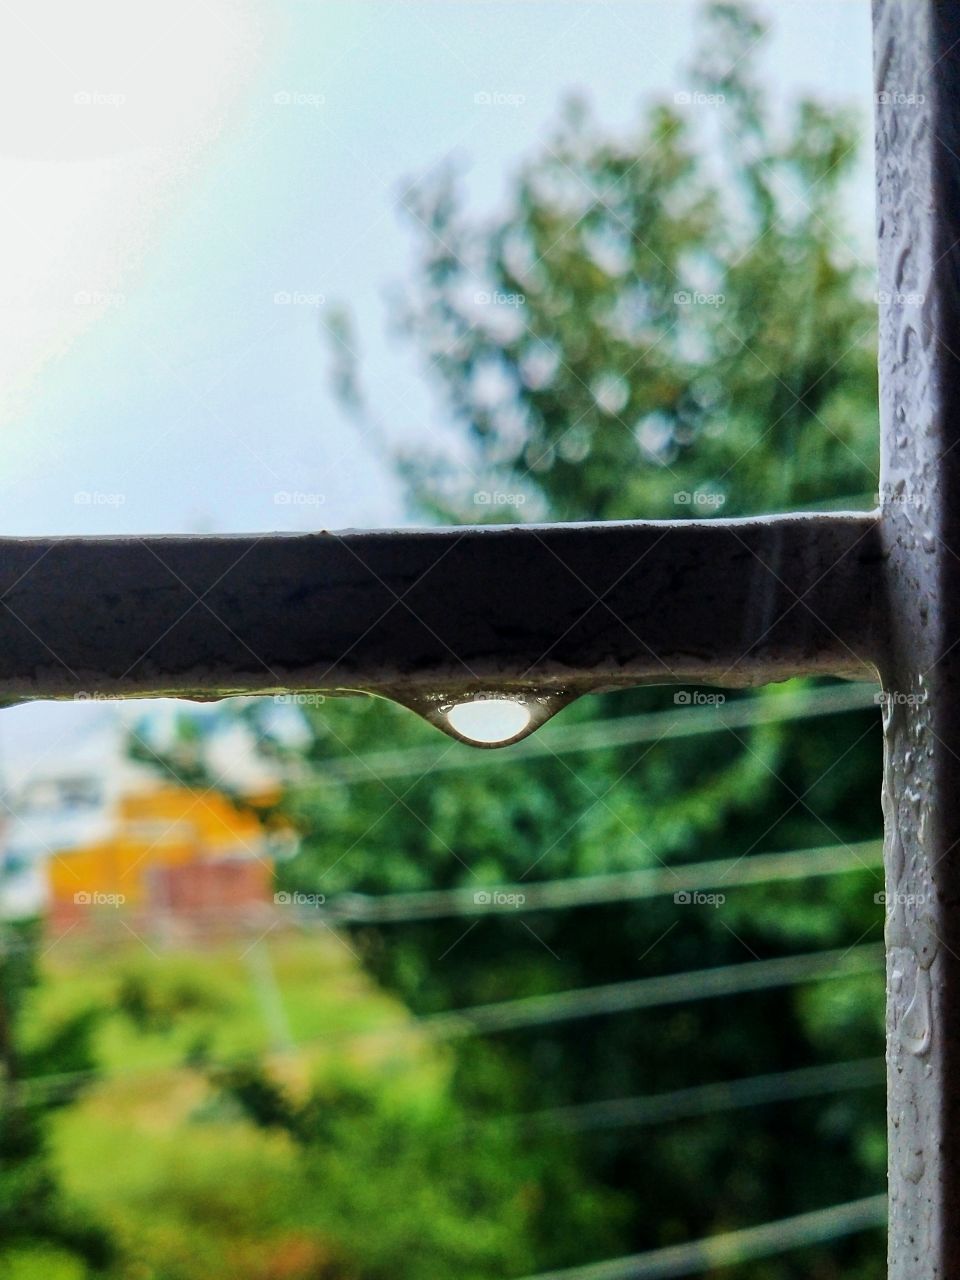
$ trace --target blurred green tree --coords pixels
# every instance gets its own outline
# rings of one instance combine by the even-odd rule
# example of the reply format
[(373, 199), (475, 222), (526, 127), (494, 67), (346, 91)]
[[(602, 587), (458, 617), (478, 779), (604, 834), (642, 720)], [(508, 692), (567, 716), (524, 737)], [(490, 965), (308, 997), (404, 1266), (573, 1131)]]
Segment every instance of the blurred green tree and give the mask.
[[(446, 445), (401, 456), (414, 508), (453, 522), (489, 517), (474, 493), (505, 491), (513, 498), (493, 513), (503, 520), (536, 514), (559, 520), (751, 514), (873, 494), (877, 488), (875, 315), (867, 271), (843, 224), (840, 195), (858, 150), (858, 120), (844, 111), (801, 100), (784, 132), (774, 130), (769, 95), (755, 71), (763, 27), (742, 7), (719, 3), (705, 12), (703, 50), (688, 74), (689, 89), (674, 96), (703, 106), (653, 105), (627, 139), (608, 135), (579, 98), (568, 101), (551, 136), (515, 178), (509, 209), (491, 221), (471, 220), (451, 166), (408, 189), (404, 202), (419, 249), (415, 286), (403, 303), (403, 323), (442, 394), (453, 427)], [(349, 336), (338, 316), (333, 329), (337, 386), (348, 409), (361, 411), (360, 379), (344, 372)], [(686, 513), (678, 496), (699, 491), (705, 500)]]
[(39, 926), (34, 922), (3, 926), (0, 936), (0, 1179), (0, 1269), (5, 1274), (60, 1274), (58, 1267), (72, 1263), (83, 1269), (100, 1268), (110, 1263), (115, 1253), (109, 1235), (64, 1196), (56, 1177), (45, 1140), (50, 1111), (70, 1103), (81, 1085), (54, 1079), (59, 1073), (89, 1073), (93, 1068), (91, 1037), (100, 1015), (96, 1009), (82, 1009), (71, 1014), (40, 1039), (29, 1038), (21, 1032), (22, 1015), (31, 990), (37, 983), (36, 959)]
[(286, 1132), (298, 1145), (318, 1195), (300, 1220), (334, 1243), (345, 1263), (329, 1279), (432, 1280), (443, 1275), (475, 1280), (526, 1273), (544, 1264), (560, 1264), (575, 1249), (584, 1247), (601, 1257), (614, 1247), (627, 1209), (621, 1197), (601, 1188), (591, 1188), (561, 1143), (530, 1144), (519, 1125), (499, 1122), (478, 1127), (447, 1093), (396, 1102), (375, 1082), (345, 1075), (323, 1081), (298, 1098), (257, 1066), (241, 1066), (212, 1074), (216, 1088), (258, 1127)]

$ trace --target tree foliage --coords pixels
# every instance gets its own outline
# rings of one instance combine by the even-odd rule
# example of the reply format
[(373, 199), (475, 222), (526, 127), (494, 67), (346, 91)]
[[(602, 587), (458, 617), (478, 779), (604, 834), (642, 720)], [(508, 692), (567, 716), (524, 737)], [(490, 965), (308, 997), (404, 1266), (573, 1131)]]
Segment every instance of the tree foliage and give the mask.
[[(448, 447), (403, 456), (414, 505), (452, 522), (484, 518), (472, 495), (502, 489), (527, 501), (503, 504), (500, 514), (596, 519), (676, 516), (678, 492), (720, 495), (725, 514), (736, 515), (873, 493), (877, 488), (875, 322), (865, 267), (844, 231), (840, 196), (857, 152), (857, 119), (809, 99), (796, 103), (788, 127), (776, 130), (768, 94), (754, 70), (760, 27), (744, 10), (726, 4), (713, 6), (685, 96), (704, 109), (656, 103), (625, 139), (605, 132), (582, 99), (568, 100), (548, 141), (519, 170), (507, 210), (491, 222), (470, 218), (454, 169), (447, 165), (405, 197), (419, 256), (416, 280), (403, 319), (455, 425)], [(721, 504), (704, 501), (696, 514), (714, 514)]]
[(84, 1268), (102, 1266), (111, 1260), (114, 1248), (106, 1232), (62, 1193), (48, 1150), (47, 1133), (51, 1111), (72, 1101), (80, 1086), (56, 1082), (48, 1093), (45, 1077), (93, 1070), (91, 1036), (99, 1017), (98, 1010), (83, 1008), (66, 1017), (41, 1038), (29, 1037), (22, 1029), (23, 1015), (38, 977), (36, 969), (37, 925), (6, 926), (0, 936), (0, 1182), (0, 1265), (4, 1270), (40, 1253), (51, 1274), (60, 1261), (72, 1261)]

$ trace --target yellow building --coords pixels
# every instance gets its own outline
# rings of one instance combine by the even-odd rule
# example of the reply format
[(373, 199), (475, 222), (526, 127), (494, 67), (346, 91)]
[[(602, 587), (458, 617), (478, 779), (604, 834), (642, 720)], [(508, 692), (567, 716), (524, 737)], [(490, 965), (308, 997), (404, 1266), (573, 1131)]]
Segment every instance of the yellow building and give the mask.
[(129, 754), (131, 737), (146, 744), (120, 704), (79, 704), (76, 710), (85, 730), (56, 754), (50, 750), (7, 763), (7, 803), (0, 818), (0, 919), (48, 916), (55, 928), (112, 916), (111, 908), (188, 916), (273, 903), (273, 858), (294, 852), (292, 833), (264, 821), (264, 812), (279, 798), (280, 776), (274, 763), (262, 757), (248, 729), (233, 720), (204, 727), (204, 762), (209, 776), (220, 780), (225, 790), (188, 784)]
[[(174, 784), (160, 784), (153, 788), (120, 795), (115, 802), (112, 829), (99, 839), (61, 851), (54, 851), (47, 865), (51, 916), (77, 918), (90, 906), (116, 906), (179, 910), (215, 906), (217, 875), (207, 871), (184, 872), (182, 868), (229, 864), (234, 874), (220, 874), (227, 905), (241, 905), (240, 899), (265, 901), (272, 893), (272, 867), (263, 826), (254, 812), (236, 805), (218, 791), (196, 791)], [(238, 873), (245, 863), (249, 869)]]

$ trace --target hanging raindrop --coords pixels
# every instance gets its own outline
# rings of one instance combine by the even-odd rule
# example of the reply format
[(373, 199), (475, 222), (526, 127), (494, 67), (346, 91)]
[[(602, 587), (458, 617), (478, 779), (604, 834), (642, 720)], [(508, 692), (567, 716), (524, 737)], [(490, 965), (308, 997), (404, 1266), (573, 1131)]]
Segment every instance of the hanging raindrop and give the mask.
[(448, 721), (456, 732), (463, 738), (486, 745), (499, 744), (513, 740), (523, 733), (530, 721), (530, 712), (522, 702), (508, 698), (490, 698), (473, 700), (456, 704), (446, 713)]
[(413, 710), (454, 739), (480, 748), (492, 748), (510, 745), (520, 741), (537, 729), (571, 701), (575, 695), (564, 691), (543, 692), (539, 691), (468, 690), (459, 695), (441, 694), (423, 695), (413, 698), (393, 694), (394, 699)]

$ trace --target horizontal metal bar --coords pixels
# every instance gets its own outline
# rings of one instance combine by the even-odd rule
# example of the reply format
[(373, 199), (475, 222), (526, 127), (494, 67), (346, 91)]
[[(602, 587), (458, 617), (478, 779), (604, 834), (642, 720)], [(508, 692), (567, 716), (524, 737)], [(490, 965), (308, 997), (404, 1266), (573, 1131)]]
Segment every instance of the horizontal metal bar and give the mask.
[(877, 517), (865, 514), (816, 514), (733, 521), (634, 522), (623, 524), (462, 528), (447, 530), (264, 536), (28, 539), (0, 540), (0, 697), (7, 699), (174, 695), (204, 697), (289, 690), (370, 691), (415, 703), (420, 696), (490, 688), (574, 695), (585, 690), (684, 680), (738, 686), (818, 672), (873, 679), (875, 619), (882, 591)]

